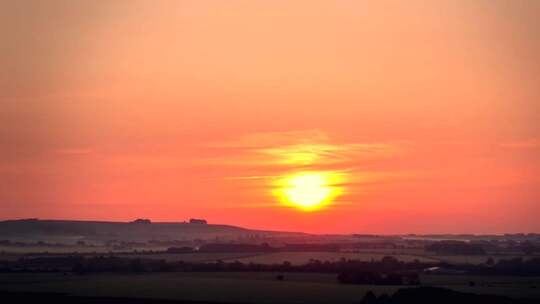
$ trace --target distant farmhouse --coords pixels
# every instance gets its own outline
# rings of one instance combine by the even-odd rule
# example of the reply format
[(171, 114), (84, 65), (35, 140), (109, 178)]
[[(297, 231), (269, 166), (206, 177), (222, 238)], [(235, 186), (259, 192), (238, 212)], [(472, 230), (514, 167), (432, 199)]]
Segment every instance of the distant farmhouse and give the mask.
[(207, 221), (204, 219), (190, 219), (189, 222), (191, 224), (207, 224)]

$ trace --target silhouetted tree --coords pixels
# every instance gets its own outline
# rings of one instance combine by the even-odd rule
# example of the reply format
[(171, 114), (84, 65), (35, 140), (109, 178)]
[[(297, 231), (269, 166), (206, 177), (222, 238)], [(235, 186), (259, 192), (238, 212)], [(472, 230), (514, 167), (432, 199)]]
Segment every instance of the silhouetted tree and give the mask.
[(372, 291), (368, 291), (363, 298), (361, 302), (361, 304), (376, 304), (378, 303), (377, 298), (373, 292)]
[(130, 266), (130, 270), (133, 272), (143, 272), (144, 270), (144, 266), (141, 261), (140, 259), (135, 259), (131, 261)]

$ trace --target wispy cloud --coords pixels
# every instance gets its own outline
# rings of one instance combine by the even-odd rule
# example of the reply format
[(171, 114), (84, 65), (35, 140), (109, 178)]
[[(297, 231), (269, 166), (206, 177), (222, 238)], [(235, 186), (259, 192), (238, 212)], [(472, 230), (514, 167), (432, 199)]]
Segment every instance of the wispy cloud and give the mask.
[(266, 154), (271, 158), (273, 163), (287, 165), (326, 165), (351, 162), (356, 160), (377, 157), (387, 157), (399, 152), (400, 148), (394, 145), (386, 143), (343, 143), (339, 144), (321, 143), (313, 143), (309, 144), (288, 145), (271, 148), (266, 148), (255, 150), (259, 153)]
[(326, 133), (319, 130), (301, 130), (299, 131), (269, 132), (258, 132), (245, 134), (237, 138), (225, 141), (212, 143), (208, 146), (214, 147), (229, 148), (257, 149), (268, 148), (279, 146), (313, 143), (328, 142), (330, 139)]
[[(368, 174), (361, 174), (368, 169), (362, 169), (363, 165), (371, 165), (373, 162), (397, 156), (407, 151), (410, 145), (408, 141), (384, 142), (346, 142), (335, 140), (327, 133), (317, 130), (303, 130), (301, 131), (275, 132), (267, 132), (247, 134), (238, 138), (208, 145), (211, 148), (216, 149), (216, 155), (202, 160), (210, 165), (232, 167), (240, 176), (232, 177), (226, 179), (251, 180), (267, 180), (279, 177), (284, 174), (301, 170), (320, 170), (340, 172), (349, 176), (351, 182), (366, 181), (366, 175), (377, 176), (377, 180), (381, 179), (379, 175), (373, 173), (374, 168), (370, 166)], [(354, 178), (361, 175), (363, 178)]]

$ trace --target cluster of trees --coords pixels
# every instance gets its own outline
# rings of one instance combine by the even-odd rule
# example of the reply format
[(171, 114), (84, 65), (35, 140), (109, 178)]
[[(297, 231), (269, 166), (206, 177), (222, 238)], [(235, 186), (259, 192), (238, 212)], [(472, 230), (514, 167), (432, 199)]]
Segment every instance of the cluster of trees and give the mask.
[[(218, 243), (213, 244), (209, 244), (203, 245), (199, 248), (198, 252), (271, 252), (276, 251), (276, 248), (271, 247), (266, 243), (260, 245), (254, 244), (244, 244), (224, 243), (222, 244)], [(169, 250), (170, 252), (170, 247)]]
[(506, 297), (489, 295), (481, 295), (469, 293), (465, 293), (443, 288), (433, 287), (418, 287), (414, 288), (404, 288), (400, 289), (392, 295), (383, 294), (377, 297), (372, 291), (368, 292), (363, 298), (360, 303), (363, 304), (407, 304), (411, 303), (420, 304), (430, 304), (434, 303), (441, 304), (453, 304), (457, 303), (464, 304), (476, 304), (480, 303), (501, 304), (509, 304), (518, 302), (523, 304), (526, 303), (533, 303), (533, 301), (521, 300), (517, 301)]
[(129, 223), (133, 224), (151, 224), (151, 220), (149, 219), (142, 219), (140, 218), (135, 220)]
[(280, 251), (297, 252), (336, 252), (340, 251), (340, 246), (337, 244), (287, 244), (283, 247), (278, 249), (282, 250)]
[(180, 261), (170, 262), (161, 259), (145, 258), (129, 258), (113, 256), (102, 256), (86, 257), (78, 255), (75, 256), (56, 256), (29, 258), (24, 258), (14, 261), (0, 261), (0, 271), (72, 271), (80, 273), (87, 272), (135, 272), (139, 271), (158, 272), (190, 271), (197, 272), (238, 272), (242, 271), (263, 272), (302, 272), (339, 273), (347, 271), (359, 271), (393, 273), (400, 272), (418, 272), (427, 267), (433, 267), (433, 263), (410, 262), (410, 263), (401, 262), (392, 257), (386, 257), (379, 261), (357, 261), (344, 259), (335, 262), (312, 260), (303, 265), (294, 265), (289, 262), (285, 262), (278, 264), (262, 264), (218, 261), (213, 263), (199, 262), (184, 262)]
[(5, 240), (0, 240), (0, 246), (11, 247), (60, 247), (64, 247), (68, 246), (67, 244), (59, 243), (53, 243), (42, 241), (28, 242), (24, 242)]
[[(515, 259), (500, 260), (495, 264), (491, 258), (483, 265), (463, 265), (459, 266), (460, 269), (466, 271), (467, 273), (481, 275), (502, 275), (525, 276), (536, 276), (540, 275), (540, 258), (525, 259), (519, 258), (513, 258)], [(452, 267), (456, 268), (456, 266), (447, 265), (447, 267)]]
[(16, 261), (10, 262), (6, 261), (0, 262), (0, 272), (74, 272), (78, 273), (91, 272), (129, 272), (152, 271), (160, 271), (160, 269), (166, 270), (165, 264), (167, 264), (164, 260), (146, 259), (129, 259), (117, 257), (100, 257), (86, 258), (82, 256), (59, 256), (57, 257), (48, 257), (22, 258)]
[[(283, 246), (273, 247), (265, 243), (260, 244), (252, 243), (215, 243), (203, 244), (198, 251), (205, 252), (271, 252), (275, 251), (298, 252), (337, 252), (343, 249), (353, 250), (362, 249), (394, 249), (400, 246), (390, 241), (385, 242), (341, 243), (312, 243), (284, 244)], [(426, 251), (441, 255), (487, 255), (487, 250), (491, 251), (504, 250), (491, 243), (470, 243), (462, 241), (437, 241), (439, 242), (429, 243), (424, 247)], [(530, 242), (524, 242), (508, 248), (506, 250), (522, 252), (529, 255), (540, 252), (540, 247), (534, 243)], [(174, 252), (177, 248), (171, 247), (169, 252)], [(186, 252), (185, 248), (180, 252)]]
[(188, 253), (192, 253), (194, 252), (194, 248), (186, 246), (182, 247), (170, 247), (165, 251), (168, 253), (177, 254)]
[(481, 245), (477, 244), (472, 244), (464, 242), (458, 241), (445, 241), (443, 242), (439, 242), (428, 245), (425, 248), (426, 251), (430, 251), (442, 255), (485, 255), (486, 253), (484, 249)]
[(535, 254), (540, 253), (540, 246), (529, 241), (527, 241), (522, 243), (518, 246), (521, 251), (527, 255), (531, 255)]
[[(266, 243), (259, 244), (243, 243), (211, 243), (203, 245), (199, 248), (198, 252), (243, 252), (247, 253), (256, 252), (275, 252), (279, 251), (294, 252), (336, 252), (340, 251), (340, 246), (336, 244), (286, 244), (280, 247), (273, 247)], [(178, 248), (176, 247), (172, 247), (167, 250), (168, 253), (179, 253), (192, 252), (196, 250), (189, 251), (187, 247)]]
[(370, 284), (416, 284), (414, 275), (432, 267), (438, 267), (459, 270), (469, 274), (486, 275), (540, 276), (540, 258), (524, 260), (520, 259), (503, 260), (479, 265), (453, 265), (445, 263), (433, 262), (428, 263), (419, 261), (407, 262), (400, 261), (393, 257), (385, 257), (379, 261), (360, 261), (343, 259), (333, 262), (328, 261), (312, 260), (302, 265), (293, 265), (288, 262), (277, 264), (262, 264), (218, 261), (213, 263), (199, 262), (184, 262), (180, 261), (168, 262), (162, 259), (148, 258), (131, 258), (112, 256), (99, 256), (85, 257), (81, 255), (72, 256), (52, 256), (28, 258), (21, 258), (15, 261), (0, 261), (0, 272), (27, 271), (71, 271), (79, 273), (94, 272), (178, 272), (186, 271), (199, 272), (240, 272), (244, 271), (257, 272), (302, 272), (333, 273), (340, 274), (340, 282), (345, 283)]
[(420, 279), (418, 273), (403, 273), (391, 272), (387, 273), (379, 272), (353, 271), (344, 271), (339, 273), (337, 279), (342, 284), (350, 284), (373, 285), (420, 285)]

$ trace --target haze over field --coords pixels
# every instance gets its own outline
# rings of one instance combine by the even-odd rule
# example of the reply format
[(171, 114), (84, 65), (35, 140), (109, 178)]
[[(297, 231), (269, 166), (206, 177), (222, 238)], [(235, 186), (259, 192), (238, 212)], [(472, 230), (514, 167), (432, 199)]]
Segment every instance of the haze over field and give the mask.
[(179, 221), (193, 216), (255, 229), (325, 233), (507, 233), (540, 231), (540, 89), (540, 1), (467, 0), (417, 1), (127, 1), (56, 0), (50, 1), (0, 1), (0, 219), (31, 218), (126, 221), (141, 217), (162, 221)]

